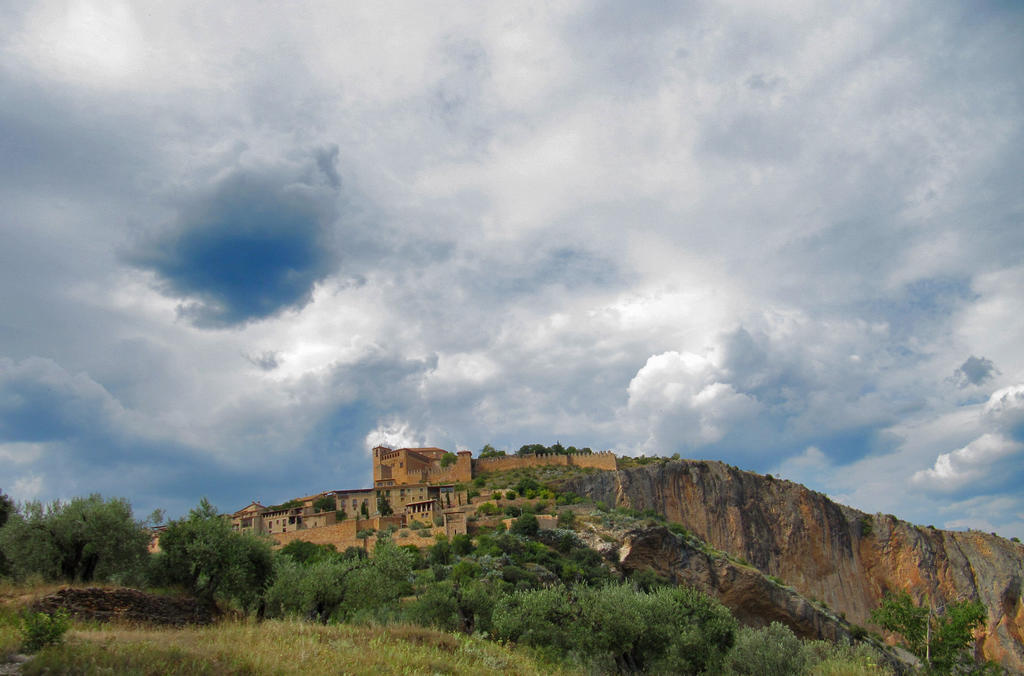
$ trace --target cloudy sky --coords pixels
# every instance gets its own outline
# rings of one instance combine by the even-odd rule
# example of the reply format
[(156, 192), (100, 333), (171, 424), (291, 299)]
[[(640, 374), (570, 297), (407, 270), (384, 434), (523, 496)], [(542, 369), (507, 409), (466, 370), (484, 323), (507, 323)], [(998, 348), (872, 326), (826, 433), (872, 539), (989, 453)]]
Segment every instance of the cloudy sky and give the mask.
[(369, 483), (368, 447), (378, 442), (478, 449), (486, 443), (509, 449), (536, 442), (720, 460), (798, 480), (845, 503), (927, 524), (1024, 536), (1024, 12), (1013, 2), (744, 3), (654, 2), (476, 3), (127, 3), (105, 0), (0, 4), (0, 489), (20, 500), (65, 498), (95, 491), (128, 497), (141, 515), (158, 506), (177, 516), (205, 495), (223, 509)]

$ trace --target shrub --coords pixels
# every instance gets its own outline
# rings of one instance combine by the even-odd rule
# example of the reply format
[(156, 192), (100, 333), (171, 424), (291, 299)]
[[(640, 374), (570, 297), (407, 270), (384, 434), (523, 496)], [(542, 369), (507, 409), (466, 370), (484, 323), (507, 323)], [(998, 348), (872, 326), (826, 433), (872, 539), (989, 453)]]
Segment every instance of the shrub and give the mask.
[(455, 534), (451, 540), (451, 549), (454, 554), (461, 556), (465, 556), (472, 552), (473, 546), (471, 538), (465, 534)]
[(70, 627), (70, 618), (66, 610), (62, 608), (51, 614), (39, 612), (35, 613), (28, 612), (22, 617), (21, 632), (23, 641), (22, 648), (26, 653), (34, 653), (46, 646), (58, 644), (62, 641), (63, 636)]
[(680, 535), (684, 537), (689, 537), (690, 533), (686, 527), (681, 524), (677, 523), (671, 523), (667, 526), (669, 530), (674, 533)]
[(493, 625), (496, 636), (539, 648), (543, 651), (563, 654), (574, 651), (590, 661), (597, 672), (721, 673), (722, 659), (733, 643), (736, 621), (720, 603), (689, 588), (661, 588), (650, 594), (635, 590), (629, 583), (603, 586), (554, 587), (517, 593), (501, 598), (493, 610)]
[(493, 502), (485, 502), (477, 507), (478, 514), (488, 516), (500, 514), (502, 510)]
[(526, 536), (535, 536), (539, 530), (539, 522), (533, 514), (525, 513), (512, 524), (511, 531), (513, 533)]
[(730, 672), (742, 676), (786, 676), (803, 673), (807, 665), (808, 655), (801, 642), (788, 627), (777, 622), (772, 622), (769, 626), (760, 629), (744, 628), (737, 633), (735, 644), (726, 659), (726, 664)]
[(446, 565), (451, 563), (452, 553), (452, 549), (451, 545), (447, 539), (439, 540), (439, 541), (428, 549), (428, 559), (431, 564), (440, 565)]
[(869, 515), (865, 515), (861, 521), (860, 528), (860, 532), (863, 537), (866, 537), (872, 534), (873, 528), (873, 518)]
[(559, 528), (572, 529), (575, 524), (576, 515), (573, 511), (567, 509), (561, 511), (558, 516), (558, 520), (557, 524)]
[(321, 512), (336, 511), (337, 507), (336, 498), (332, 495), (330, 496), (322, 496), (314, 501), (312, 505), (314, 512)]
[(336, 557), (337, 553), (336, 547), (332, 544), (319, 545), (303, 540), (293, 540), (281, 549), (279, 553), (283, 555), (288, 555), (298, 563), (306, 565), (318, 560)]
[(515, 485), (515, 491), (520, 495), (526, 497), (532, 497), (526, 493), (531, 492), (535, 495), (542, 487), (536, 480), (531, 477), (524, 477)]
[(514, 490), (510, 490), (506, 491), (505, 496), (504, 496), (506, 500), (513, 500), (516, 498), (516, 494)]
[(502, 493), (499, 491), (494, 491), (493, 493), (492, 491), (491, 499), (495, 501), (498, 501), (502, 499)]

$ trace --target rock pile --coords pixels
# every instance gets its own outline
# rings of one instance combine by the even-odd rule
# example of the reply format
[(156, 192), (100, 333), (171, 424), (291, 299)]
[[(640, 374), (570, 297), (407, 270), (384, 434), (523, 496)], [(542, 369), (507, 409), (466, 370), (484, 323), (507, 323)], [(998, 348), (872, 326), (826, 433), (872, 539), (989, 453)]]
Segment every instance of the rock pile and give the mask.
[(66, 588), (32, 603), (33, 611), (52, 613), (61, 608), (66, 609), (74, 618), (82, 620), (113, 621), (178, 626), (190, 624), (209, 624), (213, 619), (209, 611), (203, 608), (193, 599), (158, 596), (127, 588)]

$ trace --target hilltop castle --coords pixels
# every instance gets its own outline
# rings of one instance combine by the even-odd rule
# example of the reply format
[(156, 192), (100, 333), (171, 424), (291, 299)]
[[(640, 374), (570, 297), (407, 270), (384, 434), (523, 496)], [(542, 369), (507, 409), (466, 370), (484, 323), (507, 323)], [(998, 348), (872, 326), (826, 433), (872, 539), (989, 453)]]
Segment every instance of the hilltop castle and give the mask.
[(434, 447), (392, 449), (383, 445), (372, 449), (373, 487), (323, 492), (290, 500), (280, 505), (268, 507), (254, 501), (231, 515), (232, 526), (236, 531), (270, 535), (281, 545), (295, 539), (340, 545), (357, 543), (362, 532), (365, 545), (366, 533), (391, 527), (415, 529), (407, 535), (410, 544), (423, 544), (417, 541), (426, 537), (431, 543), (437, 533), (449, 536), (466, 532), (466, 511), (470, 503), (467, 491), (460, 486), (482, 473), (548, 465), (589, 467), (616, 470), (616, 458), (611, 452), (576, 454), (546, 454), (519, 456), (502, 456), (473, 459), (470, 451), (451, 452)]

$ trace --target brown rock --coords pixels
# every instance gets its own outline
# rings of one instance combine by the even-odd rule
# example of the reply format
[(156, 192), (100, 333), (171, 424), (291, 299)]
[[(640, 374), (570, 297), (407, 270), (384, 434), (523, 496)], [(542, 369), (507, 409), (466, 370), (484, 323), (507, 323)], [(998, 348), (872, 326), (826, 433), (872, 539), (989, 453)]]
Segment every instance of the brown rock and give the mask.
[(765, 477), (713, 461), (675, 461), (572, 478), (562, 488), (609, 504), (637, 509), (653, 509), (688, 528), (713, 547), (746, 560), (762, 572), (781, 578), (803, 596), (820, 599), (854, 623), (869, 626), (869, 614), (887, 591), (906, 589), (920, 602), (927, 596), (938, 606), (955, 600), (978, 599), (988, 608), (988, 623), (978, 638), (977, 653), (1016, 673), (1024, 673), (1024, 609), (1020, 595), (1024, 576), (1024, 546), (999, 537), (977, 532), (953, 532), (915, 526), (888, 515), (870, 515), (833, 502), (823, 495), (791, 482)]
[(61, 608), (66, 609), (74, 618), (83, 620), (112, 621), (178, 626), (190, 624), (207, 624), (213, 621), (209, 609), (205, 609), (193, 599), (158, 596), (127, 588), (66, 588), (38, 600), (31, 606), (34, 611), (52, 613)]

